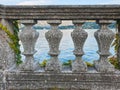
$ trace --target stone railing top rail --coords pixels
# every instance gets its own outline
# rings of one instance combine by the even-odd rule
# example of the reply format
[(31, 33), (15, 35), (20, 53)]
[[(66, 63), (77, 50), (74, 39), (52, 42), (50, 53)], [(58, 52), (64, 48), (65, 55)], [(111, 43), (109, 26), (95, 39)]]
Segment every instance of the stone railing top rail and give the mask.
[(10, 19), (14, 19), (18, 20), (22, 19), (26, 20), (25, 19), (44, 20), (94, 20), (98, 19), (99, 21), (99, 19), (104, 20), (115, 20), (120, 19), (120, 5), (50, 5), (46, 6), (48, 5), (34, 6), (35, 5), (31, 6), (10, 6), (0, 5), (0, 18)]

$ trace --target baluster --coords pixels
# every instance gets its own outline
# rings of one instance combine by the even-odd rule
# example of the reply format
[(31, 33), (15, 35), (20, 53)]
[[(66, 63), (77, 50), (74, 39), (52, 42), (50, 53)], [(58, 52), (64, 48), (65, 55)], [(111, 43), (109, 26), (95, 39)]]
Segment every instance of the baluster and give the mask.
[(76, 57), (75, 61), (72, 63), (72, 71), (75, 72), (83, 72), (87, 71), (87, 66), (83, 60), (81, 59), (84, 53), (83, 50), (83, 46), (85, 42), (85, 40), (86, 40), (88, 35), (87, 32), (82, 29), (82, 24), (86, 21), (74, 20), (73, 23), (75, 25), (75, 29), (71, 34), (74, 44), (75, 50), (74, 49), (74, 54)]
[(36, 51), (35, 48), (35, 44), (37, 39), (39, 35), (39, 33), (32, 29), (32, 27), (35, 23), (35, 21), (33, 20), (21, 20), (21, 23), (25, 25), (24, 31), (23, 29), (19, 34), (19, 37), (23, 45), (24, 50), (23, 54), (25, 57), (25, 61), (22, 67), (23, 70), (33, 71), (34, 69), (34, 59), (33, 55), (34, 55)]
[(100, 20), (99, 23), (101, 27), (101, 29), (95, 32), (94, 35), (97, 41), (99, 49), (98, 52), (99, 56), (100, 54), (100, 59), (99, 60), (94, 62), (95, 66), (96, 69), (100, 72), (113, 72), (114, 71), (114, 67), (108, 60), (108, 56), (110, 55), (109, 48), (110, 50), (110, 46), (114, 38), (114, 33), (110, 30), (108, 29), (107, 25), (111, 23), (111, 21)]
[(61, 70), (61, 64), (58, 59), (58, 56), (60, 52), (59, 50), (59, 46), (61, 39), (63, 35), (61, 31), (58, 30), (58, 25), (62, 22), (59, 20), (51, 20), (47, 22), (51, 25), (51, 30), (46, 33), (45, 32), (45, 36), (49, 44), (49, 48), (50, 48), (49, 54), (51, 57), (51, 58), (48, 62), (45, 69), (47, 70), (45, 71), (49, 71), (60, 72)]

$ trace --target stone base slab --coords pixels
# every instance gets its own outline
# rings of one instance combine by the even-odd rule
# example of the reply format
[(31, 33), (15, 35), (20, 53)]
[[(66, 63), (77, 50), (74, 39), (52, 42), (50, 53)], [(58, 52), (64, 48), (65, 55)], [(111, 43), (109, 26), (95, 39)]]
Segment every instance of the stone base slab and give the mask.
[[(83, 89), (88, 90), (119, 90), (120, 88), (120, 74), (118, 73), (64, 73), (52, 73), (40, 72), (36, 72), (32, 73), (32, 72), (27, 73), (23, 72), (8, 72), (7, 75), (7, 84), (8, 90), (25, 90), (23, 89), (30, 90), (41, 90), (39, 89), (44, 88), (43, 90), (46, 88), (64, 88), (66, 90), (79, 90)], [(71, 89), (72, 88), (74, 89)]]

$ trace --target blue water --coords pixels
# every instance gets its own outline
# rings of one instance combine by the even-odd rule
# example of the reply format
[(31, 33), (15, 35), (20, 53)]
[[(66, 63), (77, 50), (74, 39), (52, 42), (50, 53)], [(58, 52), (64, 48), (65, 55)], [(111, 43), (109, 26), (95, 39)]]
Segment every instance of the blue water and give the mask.
[[(60, 48), (59, 48), (61, 52), (60, 51), (59, 59), (60, 61), (65, 62), (69, 60), (75, 60), (75, 56), (73, 54), (74, 47), (73, 42), (71, 36), (71, 32), (74, 30), (70, 29), (72, 30), (60, 30), (63, 32), (63, 36), (60, 44)], [(94, 32), (97, 30), (95, 29), (88, 29), (84, 31), (88, 32), (88, 37), (84, 45), (84, 48), (83, 49), (85, 54), (84, 54), (82, 58), (83, 60), (88, 62), (93, 63), (94, 60), (98, 60), (99, 59), (99, 55), (96, 53), (98, 49), (98, 46), (96, 41), (94, 37)], [(47, 30), (37, 30), (39, 33), (40, 34), (36, 44), (36, 47), (35, 47), (37, 51), (38, 52), (34, 55), (35, 59), (36, 60), (40, 62), (41, 62), (46, 59), (50, 59), (50, 56), (46, 53), (48, 53), (49, 49), (48, 43), (45, 38), (45, 32), (49, 31)], [(115, 48), (111, 47), (110, 51), (113, 55), (114, 53), (114, 49)]]

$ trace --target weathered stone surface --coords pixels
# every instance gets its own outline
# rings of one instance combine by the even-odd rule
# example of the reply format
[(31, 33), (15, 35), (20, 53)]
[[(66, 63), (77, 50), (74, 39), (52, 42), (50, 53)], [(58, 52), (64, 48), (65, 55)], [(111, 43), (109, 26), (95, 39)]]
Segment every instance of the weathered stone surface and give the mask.
[(47, 63), (45, 69), (47, 72), (60, 72), (62, 69), (62, 65), (57, 56), (52, 56)]
[(3, 81), (4, 77), (3, 72), (4, 71), (0, 70), (0, 90), (6, 90), (5, 88), (6, 86), (5, 87), (5, 82)]
[[(78, 71), (74, 73), (70, 71), (71, 72), (63, 72), (59, 73), (61, 68), (61, 66), (57, 56), (59, 55), (59, 47), (60, 41), (62, 37), (62, 33), (61, 32), (57, 30), (58, 25), (62, 22), (58, 20), (78, 20), (73, 22), (79, 24), (82, 19), (87, 20), (95, 19), (93, 20), (100, 19), (102, 20), (107, 19), (120, 19), (120, 5), (115, 5), (87, 6), (70, 6), (72, 5), (64, 6), (6, 6), (0, 5), (0, 15), (1, 23), (4, 25), (12, 32), (13, 28), (12, 22), (7, 19), (16, 20), (25, 19), (24, 23), (28, 26), (26, 32), (23, 32), (23, 36), (22, 36), (21, 40), (23, 40), (24, 48), (25, 49), (24, 54), (26, 57), (26, 61), (24, 64), (24, 70), (32, 70), (36, 68), (38, 68), (37, 70), (39, 71), (38, 64), (39, 63), (33, 63), (33, 55), (35, 51), (34, 46), (38, 35), (35, 31), (31, 30), (31, 26), (32, 26), (34, 22), (33, 20), (51, 20), (47, 22), (52, 26), (52, 30), (49, 31), (46, 35), (46, 37), (49, 43), (50, 51), (49, 53), (52, 57), (50, 61), (47, 64), (46, 70), (50, 71), (51, 72), (38, 72), (36, 71), (32, 72), (18, 71), (20, 70), (11, 71), (10, 67), (14, 66), (15, 62), (14, 54), (7, 42), (9, 39), (5, 33), (1, 30), (0, 31), (0, 69), (3, 68), (0, 72), (0, 90), (46, 90), (51, 88), (55, 89), (56, 87), (59, 88), (63, 88), (66, 90), (82, 90), (80, 89), (87, 90), (120, 90), (120, 73), (118, 72), (108, 73), (115, 70), (114, 69), (112, 65), (107, 61), (107, 57), (109, 56), (109, 46), (113, 40), (113, 36), (114, 36), (112, 32), (106, 29), (106, 26), (103, 25), (102, 28), (95, 33), (95, 36), (99, 45), (99, 48), (100, 60), (95, 62), (95, 68), (102, 73), (97, 72), (96, 74), (96, 71), (91, 73), (85, 72), (80, 72), (86, 70), (86, 65), (81, 59), (81, 57), (84, 53), (82, 49), (83, 49), (83, 45), (87, 36), (87, 35), (84, 31), (80, 29), (74, 32), (73, 39), (74, 43), (76, 47), (75, 48), (74, 54), (76, 55), (76, 60), (73, 66)], [(104, 21), (100, 21), (100, 23), (104, 23), (105, 24), (109, 22)], [(28, 21), (27, 22), (28, 19), (32, 19)], [(81, 39), (79, 41), (79, 38), (83, 38)], [(54, 20), (56, 21), (51, 21)]]
[(74, 62), (72, 64), (72, 71), (75, 72), (79, 72), (77, 73), (82, 72), (86, 72), (87, 70), (87, 66), (85, 62), (83, 61), (82, 60), (81, 56), (76, 56), (76, 58)]
[(19, 37), (23, 45), (24, 50), (23, 54), (24, 54), (26, 58), (24, 63), (23, 66), (23, 70), (29, 70), (27, 71), (32, 70), (30, 71), (34, 70), (34, 60), (33, 56), (36, 51), (35, 50), (35, 44), (37, 39), (39, 35), (39, 33), (32, 29), (32, 27), (35, 23), (33, 21), (29, 20), (28, 21), (27, 20), (23, 21), (20, 21), (27, 26), (25, 28), (22, 32), (19, 33)]
[(5, 51), (3, 50), (5, 50), (3, 44), (2, 45), (2, 40), (0, 40), (0, 69), (3, 69), (4, 65), (4, 61), (5, 63), (4, 58), (5, 56), (4, 55)]
[[(15, 63), (15, 56), (14, 52), (9, 45), (8, 42), (12, 42), (11, 41), (7, 35), (4, 31), (0, 29), (0, 62), (1, 60), (0, 67), (3, 69), (8, 69), (12, 67)], [(7, 29), (11, 31), (12, 34), (13, 32), (13, 26), (11, 21), (3, 19), (1, 19), (0, 23), (4, 25), (6, 28), (7, 26)]]
[(11, 89), (20, 89), (18, 90), (22, 89), (26, 89), (24, 88), (30, 89), (39, 90), (39, 88), (56, 88), (54, 87), (61, 88), (75, 88), (76, 90), (83, 89), (88, 90), (86, 89), (91, 90), (93, 90), (97, 88), (97, 90), (105, 90), (110, 89), (108, 90), (113, 90), (115, 89), (111, 89), (114, 88), (116, 89), (114, 90), (120, 89), (120, 82), (119, 84), (120, 77), (119, 73), (113, 73), (115, 74), (107, 73), (60, 73), (62, 74), (58, 73), (44, 73), (36, 72), (32, 73), (16, 72), (18, 73), (14, 72), (8, 72), (7, 79), (8, 90)]
[(4, 82), (3, 81), (3, 73), (1, 69), (0, 71), (0, 83)]
[(63, 35), (61, 31), (58, 30), (58, 25), (62, 22), (59, 20), (51, 20), (47, 22), (51, 25), (51, 28), (52, 26), (51, 30), (46, 33), (45, 36), (49, 44), (49, 48), (50, 48), (49, 54), (51, 57), (51, 58), (48, 62), (45, 69), (47, 70), (45, 71), (49, 71), (60, 72), (61, 70), (61, 64), (58, 59), (58, 56), (60, 52), (59, 50), (59, 46), (62, 36)]
[(55, 6), (1, 6), (0, 9), (1, 9), (0, 18), (4, 17), (6, 19), (33, 19), (38, 20), (36, 19), (43, 20), (79, 20), (83, 19), (84, 20), (88, 19), (90, 20), (95, 19), (93, 20), (97, 19), (101, 19), (103, 20), (108, 19), (106, 20), (110, 19), (111, 20), (116, 19), (120, 19), (120, 5), (83, 5), (85, 6), (79, 5), (66, 5), (68, 6), (62, 5), (59, 5)]
[(87, 71), (87, 66), (84, 62), (83, 60), (82, 62), (82, 58), (81, 58), (84, 53), (83, 50), (83, 46), (85, 42), (85, 40), (86, 40), (88, 35), (87, 32), (85, 32), (82, 28), (82, 24), (86, 21), (74, 20), (73, 23), (75, 25), (75, 29), (71, 34), (74, 44), (75, 50), (74, 49), (74, 54), (76, 57), (75, 61), (72, 63), (72, 71), (75, 72), (83, 72)]
[(109, 30), (107, 26), (109, 22), (103, 20), (102, 22), (102, 20), (100, 21), (101, 29), (95, 32), (94, 35), (97, 41), (99, 49), (98, 54), (100, 55), (100, 59), (99, 60), (94, 62), (95, 64), (96, 69), (101, 72), (113, 72), (114, 71), (114, 67), (108, 60), (108, 56), (110, 55), (109, 48), (110, 50), (110, 46), (114, 38), (115, 34), (110, 30)]

